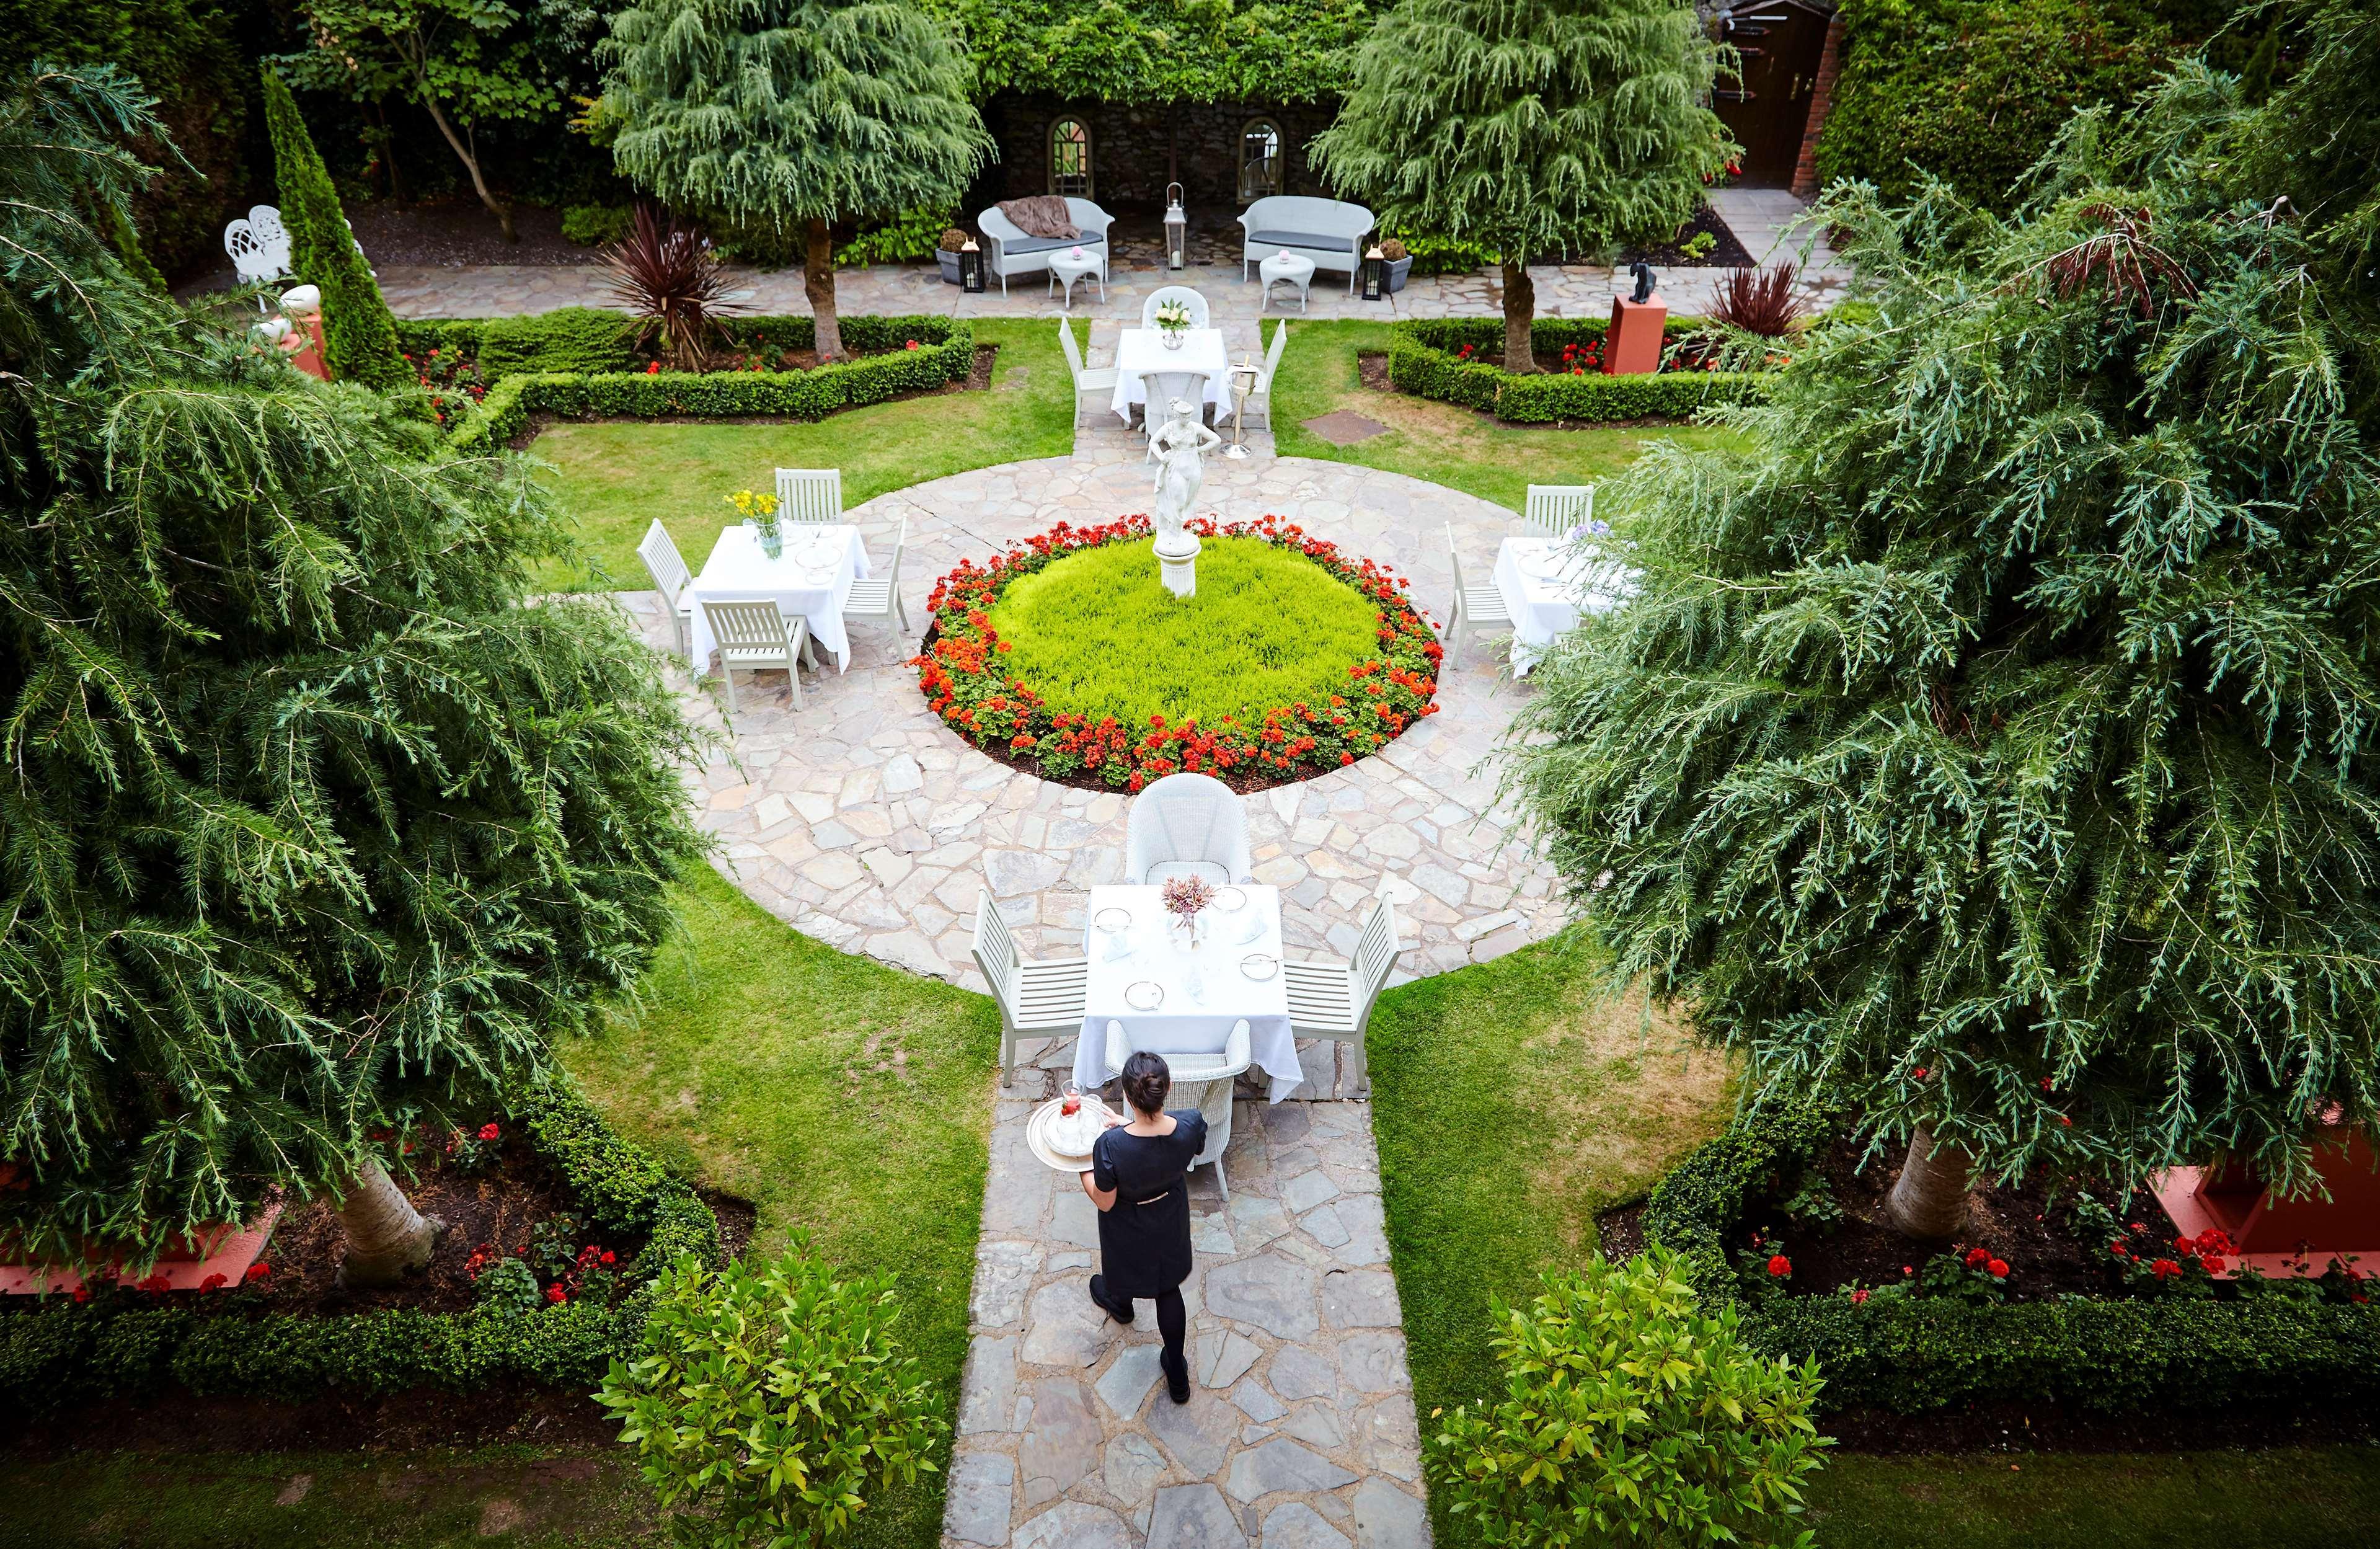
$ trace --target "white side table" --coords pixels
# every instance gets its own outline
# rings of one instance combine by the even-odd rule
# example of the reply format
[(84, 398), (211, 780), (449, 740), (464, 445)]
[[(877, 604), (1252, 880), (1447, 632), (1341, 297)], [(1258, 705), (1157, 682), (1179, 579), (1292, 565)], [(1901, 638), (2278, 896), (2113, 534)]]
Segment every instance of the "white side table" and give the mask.
[(1062, 283), (1063, 288), (1062, 309), (1071, 312), (1072, 287), (1076, 281), (1090, 276), (1098, 286), (1099, 298), (1104, 302), (1104, 259), (1098, 253), (1086, 249), (1080, 258), (1066, 252), (1053, 253), (1049, 261), (1052, 283)]
[(1277, 282), (1294, 285), (1299, 293), (1301, 312), (1308, 307), (1308, 287), (1315, 273), (1315, 264), (1309, 260), (1284, 251), (1263, 259), (1258, 267), (1264, 288), (1263, 299), (1260, 302), (1260, 312), (1269, 307), (1272, 289)]

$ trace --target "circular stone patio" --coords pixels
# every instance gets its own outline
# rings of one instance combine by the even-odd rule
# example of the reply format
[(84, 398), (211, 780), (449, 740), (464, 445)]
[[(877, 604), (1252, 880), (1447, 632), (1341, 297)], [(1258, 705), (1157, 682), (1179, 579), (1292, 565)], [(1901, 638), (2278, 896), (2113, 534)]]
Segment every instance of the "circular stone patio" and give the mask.
[[(1148, 508), (1150, 485), (1135, 437), (1086, 430), (1075, 456), (993, 466), (876, 497), (851, 511), (880, 568), (904, 517), (910, 535), (900, 579), (912, 624), (855, 623), (849, 671), (805, 674), (806, 708), (794, 713), (782, 674), (740, 677), (735, 734), (691, 779), (703, 826), (721, 839), (721, 866), (750, 896), (795, 928), (843, 948), (980, 988), (968, 949), (978, 887), (988, 886), (1028, 954), (1078, 954), (1087, 887), (1121, 873), (1128, 797), (1050, 784), (983, 756), (927, 710), (907, 661), (920, 644), (932, 584), (964, 557), (985, 561), (1009, 543), (1063, 521), (1096, 522)], [(1492, 640), (1441, 666), (1438, 713), (1356, 765), (1248, 798), (1256, 878), (1284, 890), (1286, 942), (1294, 952), (1350, 954), (1363, 914), (1383, 884), (1396, 896), (1405, 945), (1400, 980), (1477, 962), (1552, 933), (1565, 918), (1553, 874), (1496, 804), (1491, 752), (1522, 700)], [(1239, 463), (1212, 458), (1201, 504), (1227, 521), (1276, 513), (1409, 578), (1418, 604), (1442, 621), (1452, 588), (1446, 525), (1480, 579), (1516, 516), (1488, 502), (1409, 477), (1331, 462), (1259, 455)], [(622, 594), (655, 644), (667, 640), (654, 592)], [(696, 719), (723, 729), (721, 704), (677, 673)]]

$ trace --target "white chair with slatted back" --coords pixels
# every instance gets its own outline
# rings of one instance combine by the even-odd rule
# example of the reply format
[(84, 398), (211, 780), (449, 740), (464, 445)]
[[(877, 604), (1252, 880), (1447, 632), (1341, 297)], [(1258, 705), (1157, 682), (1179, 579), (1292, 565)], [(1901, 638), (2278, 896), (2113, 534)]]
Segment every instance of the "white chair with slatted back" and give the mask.
[(1094, 396), (1102, 408), (1111, 400), (1118, 375), (1116, 368), (1086, 369), (1081, 349), (1067, 321), (1062, 318), (1057, 327), (1075, 393), (1075, 423), (1079, 424), (1084, 399)]
[[(1233, 1098), (1237, 1077), (1252, 1066), (1252, 1031), (1248, 1019), (1241, 1018), (1231, 1030), (1223, 1051), (1204, 1055), (1157, 1051), (1165, 1061), (1172, 1082), (1168, 1107), (1195, 1106), (1207, 1120), (1207, 1138), (1199, 1153), (1188, 1165), (1189, 1169), (1212, 1163), (1222, 1199), (1228, 1202), (1229, 1191), (1221, 1158), (1230, 1142)], [(1107, 1027), (1106, 1069), (1118, 1074), (1133, 1051), (1128, 1032), (1120, 1021), (1111, 1020)]]
[(843, 609), (843, 616), (847, 620), (858, 618), (896, 618), (905, 631), (910, 628), (899, 590), (899, 574), (905, 548), (906, 517), (901, 520), (890, 567), (880, 578), (854, 579)]
[(788, 674), (792, 702), (796, 711), (805, 707), (798, 672), (799, 656), (808, 642), (807, 619), (797, 616), (787, 618), (773, 600), (725, 601), (703, 599), (700, 604), (720, 649), (722, 675), (731, 714), (737, 707), (733, 676), (736, 670), (784, 670)]
[(1174, 285), (1161, 287), (1150, 294), (1145, 300), (1141, 324), (1144, 329), (1155, 328), (1157, 310), (1168, 301), (1181, 301), (1190, 314), (1190, 327), (1203, 329), (1209, 327), (1209, 311), (1207, 300), (1199, 292), (1189, 287)]
[(1282, 966), (1293, 1036), (1353, 1043), (1356, 1097), (1368, 1095), (1365, 1039), (1373, 1007), (1402, 952), (1392, 905), (1386, 896), (1380, 898), (1365, 922), (1352, 963), (1287, 959)]
[(1545, 486), (1532, 484), (1528, 486), (1524, 514), (1524, 526), (1527, 535), (1557, 541), (1567, 537), (1573, 528), (1585, 525), (1593, 519), (1595, 487), (1591, 485), (1574, 486)]
[(842, 521), (844, 510), (839, 470), (801, 470), (778, 468), (775, 472), (781, 523), (831, 524)]
[(1249, 880), (1253, 861), (1243, 798), (1214, 777), (1192, 771), (1162, 776), (1136, 796), (1128, 813), (1125, 864), (1127, 883), (1153, 886), (1179, 877), (1197, 876), (1217, 886)]
[(1014, 1068), (1016, 1046), (1020, 1040), (1079, 1037), (1087, 1005), (1088, 959), (1085, 957), (1037, 960), (1021, 958), (1005, 921), (1002, 920), (988, 890), (979, 890), (978, 915), (971, 953), (1002, 1014), (1002, 1077), (1003, 1084)]
[(1446, 655), (1450, 663), (1458, 657), (1464, 636), (1482, 627), (1512, 628), (1515, 623), (1500, 592), (1495, 586), (1467, 587), (1464, 583), (1458, 548), (1451, 523), (1447, 527), (1448, 543), (1453, 576), (1453, 606), (1448, 631)]
[(1277, 324), (1254, 384), (1234, 413), (1258, 428), (1269, 428), (1270, 394), (1288, 335), (1286, 321)]
[(637, 550), (659, 592), (672, 622), (674, 644), (680, 657), (691, 659), (692, 600), (687, 592), (692, 577), (684, 560), (661, 521), (654, 519)]

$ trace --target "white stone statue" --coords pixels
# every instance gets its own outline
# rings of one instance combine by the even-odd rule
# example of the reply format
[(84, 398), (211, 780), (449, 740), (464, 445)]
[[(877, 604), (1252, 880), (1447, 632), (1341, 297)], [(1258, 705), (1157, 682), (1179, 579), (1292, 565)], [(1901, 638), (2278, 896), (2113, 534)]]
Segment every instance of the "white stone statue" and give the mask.
[(1184, 528), (1203, 483), (1203, 455), (1208, 447), (1222, 445), (1222, 438), (1201, 422), (1197, 406), (1184, 399), (1172, 403), (1169, 416), (1150, 442), (1160, 462), (1153, 490), (1156, 496), (1154, 549), (1160, 560), (1161, 583), (1175, 595), (1186, 598), (1196, 592), (1195, 561), (1201, 546), (1198, 538)]

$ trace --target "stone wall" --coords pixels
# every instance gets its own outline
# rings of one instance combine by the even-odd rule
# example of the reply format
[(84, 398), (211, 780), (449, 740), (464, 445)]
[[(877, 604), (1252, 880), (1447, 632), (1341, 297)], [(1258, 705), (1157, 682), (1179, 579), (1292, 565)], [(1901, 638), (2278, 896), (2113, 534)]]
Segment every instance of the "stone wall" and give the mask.
[(1829, 20), (1816, 77), (1803, 139), (1790, 191), (1804, 201), (1815, 198), (1819, 187), (1814, 157), (1831, 108), (1831, 93), (1839, 77), (1845, 23), (1840, 12)]
[[(1336, 104), (1082, 104), (1002, 93), (985, 105), (984, 117), (999, 146), (1000, 158), (978, 186), (984, 202), (1049, 192), (1049, 128), (1061, 116), (1085, 122), (1092, 136), (1093, 199), (1111, 213), (1161, 210), (1168, 181), (1180, 180), (1193, 222), (1232, 219), (1242, 207), (1236, 194), (1240, 132), (1251, 118), (1267, 117), (1281, 128), (1285, 145), (1284, 193), (1328, 195), (1330, 191), (1306, 162), (1305, 144), (1333, 120)], [(1169, 174), (1169, 148), (1175, 170)]]

